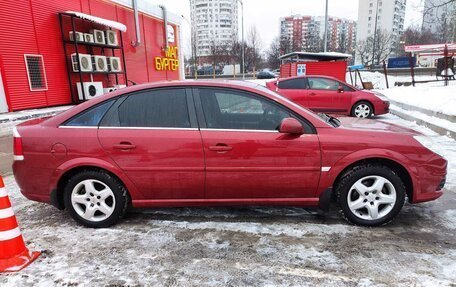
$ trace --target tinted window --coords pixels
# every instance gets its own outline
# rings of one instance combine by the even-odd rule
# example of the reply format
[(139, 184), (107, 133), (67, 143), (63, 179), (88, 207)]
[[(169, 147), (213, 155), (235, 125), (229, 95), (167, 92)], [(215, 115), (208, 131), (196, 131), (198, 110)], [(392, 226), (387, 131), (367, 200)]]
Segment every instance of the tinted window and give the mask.
[(159, 90), (153, 90), (145, 91), (128, 96), (120, 105), (116, 104), (113, 108), (115, 110), (110, 110), (102, 125), (109, 126), (134, 127), (149, 127), (190, 128), (190, 122), (188, 112), (186, 94), (184, 89), (161, 89)]
[(346, 85), (344, 85), (342, 84), (344, 91), (350, 92), (355, 91), (355, 90), (350, 87)]
[(319, 78), (309, 77), (308, 79), (309, 89), (318, 90), (333, 90), (337, 91), (340, 84), (339, 82), (334, 80), (323, 78)]
[(105, 102), (94, 107), (86, 111), (79, 114), (66, 123), (65, 126), (98, 126), (99, 123), (101, 119), (106, 112), (113, 103), (115, 101), (111, 100), (106, 102)]
[(293, 79), (281, 81), (278, 82), (278, 87), (281, 89), (306, 89), (306, 82), (305, 78), (299, 78), (297, 79)]
[(265, 99), (255, 96), (234, 91), (222, 90), (200, 89), (200, 94), (207, 126), (208, 128), (221, 129), (237, 129), (260, 130), (277, 130), (283, 118), (290, 117), (290, 113), (273, 103)]

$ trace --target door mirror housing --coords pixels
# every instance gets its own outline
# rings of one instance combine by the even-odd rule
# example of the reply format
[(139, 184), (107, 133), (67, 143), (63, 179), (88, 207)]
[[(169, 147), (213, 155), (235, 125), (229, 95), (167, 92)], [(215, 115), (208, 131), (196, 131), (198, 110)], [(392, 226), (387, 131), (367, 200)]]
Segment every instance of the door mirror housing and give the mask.
[(339, 85), (338, 88), (338, 92), (340, 93), (344, 93), (344, 87), (341, 85)]
[(280, 133), (297, 135), (301, 135), (304, 134), (304, 128), (302, 124), (297, 120), (293, 118), (287, 118), (283, 119), (280, 125), (279, 130)]

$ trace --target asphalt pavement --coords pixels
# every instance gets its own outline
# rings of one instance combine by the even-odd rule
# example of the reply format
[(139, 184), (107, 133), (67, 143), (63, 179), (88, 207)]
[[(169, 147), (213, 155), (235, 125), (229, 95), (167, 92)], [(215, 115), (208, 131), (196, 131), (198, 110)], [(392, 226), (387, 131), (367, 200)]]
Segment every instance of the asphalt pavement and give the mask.
[(8, 136), (0, 137), (0, 174), (3, 176), (7, 176), (5, 175), (11, 174), (12, 170), (13, 156), (13, 143), (12, 136), (10, 135)]

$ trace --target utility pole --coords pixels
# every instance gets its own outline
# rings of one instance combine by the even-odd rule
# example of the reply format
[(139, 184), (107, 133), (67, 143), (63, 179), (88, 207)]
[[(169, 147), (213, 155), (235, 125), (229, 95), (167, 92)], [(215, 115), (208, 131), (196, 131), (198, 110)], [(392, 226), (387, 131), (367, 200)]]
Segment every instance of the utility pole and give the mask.
[(328, 0), (326, 0), (325, 15), (324, 38), (324, 52), (327, 52), (327, 43), (328, 25)]
[(376, 3), (375, 19), (374, 32), (373, 40), (373, 44), (372, 51), (373, 49), (372, 56), (372, 64), (371, 68), (374, 68), (375, 63), (374, 60), (375, 62), (376, 42), (377, 33), (378, 15), (377, 17), (378, 13), (379, 1), (377, 0)]

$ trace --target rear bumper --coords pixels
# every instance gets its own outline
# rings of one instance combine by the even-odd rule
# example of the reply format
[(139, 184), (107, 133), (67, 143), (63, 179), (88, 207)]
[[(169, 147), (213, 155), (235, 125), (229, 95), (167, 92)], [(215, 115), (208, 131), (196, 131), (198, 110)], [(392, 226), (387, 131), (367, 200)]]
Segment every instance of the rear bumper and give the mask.
[(49, 186), (49, 182), (51, 170), (43, 168), (31, 168), (26, 165), (24, 161), (15, 161), (13, 164), (13, 174), (22, 194), (28, 199), (35, 201), (46, 203), (51, 203), (50, 196)]

